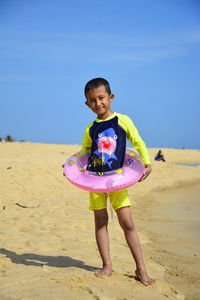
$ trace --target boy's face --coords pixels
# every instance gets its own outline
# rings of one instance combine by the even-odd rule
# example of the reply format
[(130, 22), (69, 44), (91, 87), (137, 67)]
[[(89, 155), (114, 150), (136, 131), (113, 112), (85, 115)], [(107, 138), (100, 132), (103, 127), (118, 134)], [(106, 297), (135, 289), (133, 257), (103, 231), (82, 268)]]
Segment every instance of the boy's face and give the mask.
[(93, 112), (97, 114), (98, 118), (104, 120), (109, 117), (112, 113), (111, 108), (110, 110), (110, 105), (114, 98), (114, 95), (112, 94), (108, 94), (104, 85), (99, 86), (99, 87), (92, 90), (88, 92), (86, 96), (87, 100), (85, 103)]

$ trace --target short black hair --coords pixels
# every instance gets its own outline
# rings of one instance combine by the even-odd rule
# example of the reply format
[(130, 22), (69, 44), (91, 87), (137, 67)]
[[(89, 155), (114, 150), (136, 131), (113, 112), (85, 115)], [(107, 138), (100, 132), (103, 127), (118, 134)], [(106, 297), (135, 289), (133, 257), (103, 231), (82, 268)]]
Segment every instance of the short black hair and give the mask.
[(104, 85), (108, 94), (110, 95), (111, 93), (111, 91), (109, 83), (106, 79), (102, 78), (95, 78), (91, 80), (85, 85), (84, 94), (85, 92), (85, 96), (87, 99), (87, 93), (92, 90), (101, 86), (102, 85)]

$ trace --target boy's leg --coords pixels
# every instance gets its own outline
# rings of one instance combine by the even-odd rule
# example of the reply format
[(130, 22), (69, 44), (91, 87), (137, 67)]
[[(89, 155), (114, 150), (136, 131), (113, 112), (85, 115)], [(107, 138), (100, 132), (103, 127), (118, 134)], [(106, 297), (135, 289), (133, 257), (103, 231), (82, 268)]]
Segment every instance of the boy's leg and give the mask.
[(152, 281), (148, 276), (145, 266), (143, 258), (140, 244), (136, 230), (134, 224), (131, 213), (131, 209), (130, 206), (125, 206), (127, 207), (122, 207), (116, 210), (119, 222), (124, 232), (125, 237), (128, 245), (130, 249), (136, 264), (136, 275), (141, 282), (146, 285), (148, 285), (152, 283)]
[(108, 222), (108, 215), (107, 210), (106, 208), (98, 210), (94, 210), (95, 225), (95, 229), (96, 239), (98, 247), (103, 263), (103, 267), (102, 269), (95, 272), (95, 275), (100, 277), (103, 276), (107, 276), (111, 275), (112, 271), (112, 265), (110, 257), (109, 242), (108, 232), (107, 228)]
[(107, 194), (105, 193), (98, 193), (90, 192), (90, 205), (89, 209), (94, 211), (95, 227), (95, 231), (96, 239), (98, 247), (103, 263), (103, 268), (94, 273), (97, 276), (109, 276), (112, 272), (112, 266), (110, 257), (109, 244), (109, 240), (107, 228), (108, 223), (107, 204)]

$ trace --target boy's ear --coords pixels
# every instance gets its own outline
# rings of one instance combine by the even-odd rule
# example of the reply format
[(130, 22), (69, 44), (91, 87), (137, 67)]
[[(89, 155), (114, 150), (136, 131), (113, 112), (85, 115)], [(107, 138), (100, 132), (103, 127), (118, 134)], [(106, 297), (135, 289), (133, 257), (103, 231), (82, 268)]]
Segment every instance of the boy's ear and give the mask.
[(114, 94), (110, 94), (110, 101), (111, 103), (114, 99), (115, 95)]

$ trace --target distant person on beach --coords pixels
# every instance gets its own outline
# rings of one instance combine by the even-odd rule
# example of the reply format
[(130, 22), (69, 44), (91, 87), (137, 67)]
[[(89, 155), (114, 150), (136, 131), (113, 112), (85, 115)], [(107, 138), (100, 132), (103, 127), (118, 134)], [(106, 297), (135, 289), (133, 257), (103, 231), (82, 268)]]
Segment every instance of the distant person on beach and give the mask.
[(163, 154), (161, 150), (159, 150), (155, 157), (156, 162), (157, 161), (161, 161), (165, 162), (166, 161)]
[[(151, 164), (147, 148), (145, 144), (132, 121), (128, 116), (113, 112), (110, 106), (114, 98), (114, 94), (112, 94), (109, 84), (104, 78), (95, 78), (87, 83), (84, 90), (86, 99), (85, 103), (97, 116), (96, 120), (86, 127), (84, 134), (81, 154), (89, 154), (87, 169), (94, 172), (104, 172), (116, 169), (122, 168), (124, 160), (126, 145), (126, 138), (135, 146), (144, 164), (144, 173), (140, 181), (143, 181), (151, 172)], [(149, 285), (153, 282), (149, 277), (146, 270), (138, 237), (132, 217), (131, 208), (131, 203), (126, 188), (118, 191), (109, 193), (98, 193), (90, 192), (90, 205), (89, 209), (94, 211), (96, 240), (102, 261), (102, 268), (94, 273), (97, 277), (109, 276), (112, 272), (112, 266), (109, 248), (109, 238), (107, 228), (108, 223), (107, 202), (108, 195), (112, 205), (117, 215), (119, 223), (124, 231), (125, 238), (135, 261), (136, 265), (136, 279), (145, 285)], [(96, 155), (105, 145), (106, 150), (112, 151), (112, 140), (108, 132), (116, 133), (113, 137), (117, 144), (114, 158), (111, 158), (107, 161), (101, 156)], [(103, 141), (99, 148), (97, 141), (106, 130), (107, 142)]]

